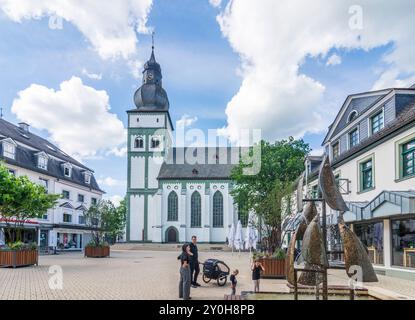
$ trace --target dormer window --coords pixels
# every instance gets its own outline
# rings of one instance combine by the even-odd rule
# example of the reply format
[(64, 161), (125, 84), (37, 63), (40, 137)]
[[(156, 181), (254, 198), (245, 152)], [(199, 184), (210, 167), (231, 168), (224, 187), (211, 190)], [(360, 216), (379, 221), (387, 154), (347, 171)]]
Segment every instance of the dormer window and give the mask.
[(3, 143), (4, 151), (3, 155), (8, 158), (13, 159), (15, 159), (15, 151), (16, 149), (14, 145), (10, 143)]
[(91, 182), (91, 176), (92, 176), (91, 172), (86, 171), (84, 174), (84, 180), (86, 184), (90, 184)]
[(372, 135), (378, 132), (384, 128), (384, 117), (383, 110), (382, 110), (370, 118), (370, 123), (371, 133)]
[(72, 171), (72, 167), (70, 163), (65, 163), (63, 166), (64, 176), (67, 177), (71, 177)]
[(17, 144), (11, 139), (9, 138), (2, 141), (3, 151), (3, 156), (14, 160), (15, 159), (16, 149)]
[(38, 168), (42, 169), (43, 170), (47, 170), (48, 162), (48, 157), (46, 153), (42, 152), (37, 154), (36, 153), (37, 159), (37, 164)]

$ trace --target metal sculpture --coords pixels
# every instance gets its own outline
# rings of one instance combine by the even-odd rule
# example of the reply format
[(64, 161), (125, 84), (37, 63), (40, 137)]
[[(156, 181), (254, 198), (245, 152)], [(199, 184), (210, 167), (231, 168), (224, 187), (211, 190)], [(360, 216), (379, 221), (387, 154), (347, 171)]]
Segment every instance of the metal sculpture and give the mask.
[[(356, 280), (357, 279), (363, 282), (376, 282), (378, 281), (376, 273), (375, 273), (367, 251), (363, 244), (357, 236), (349, 227), (344, 224), (344, 222), (340, 222), (339, 224), (340, 233), (342, 240), (344, 251), (344, 256), (346, 271), (349, 277), (356, 276)], [(357, 274), (357, 276), (350, 272), (352, 266), (359, 266), (361, 271), (361, 275)]]
[(344, 200), (337, 186), (336, 182), (330, 163), (328, 156), (325, 156), (319, 171), (319, 186), (322, 193), (323, 198), (330, 208), (337, 211), (344, 212), (348, 211), (349, 209)]

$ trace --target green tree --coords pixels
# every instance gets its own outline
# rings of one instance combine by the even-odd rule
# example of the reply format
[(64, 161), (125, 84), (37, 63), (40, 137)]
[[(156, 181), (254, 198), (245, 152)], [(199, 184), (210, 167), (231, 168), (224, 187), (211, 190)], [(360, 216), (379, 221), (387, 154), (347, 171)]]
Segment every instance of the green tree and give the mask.
[(97, 204), (90, 207), (85, 213), (86, 225), (91, 229), (92, 235), (92, 240), (89, 245), (98, 247), (99, 246), (107, 245), (105, 240), (109, 238), (113, 240), (123, 233), (126, 221), (126, 209), (125, 198), (120, 204), (120, 206), (116, 208), (112, 202), (107, 200), (100, 200)]
[(119, 236), (123, 235), (126, 223), (126, 217), (127, 209), (126, 204), (126, 200), (125, 198), (120, 202), (120, 206), (116, 207), (113, 213), (109, 218), (109, 221), (107, 225), (107, 234), (109, 238), (110, 238), (112, 242), (115, 242)]
[(8, 169), (4, 165), (0, 164), (0, 216), (6, 224), (6, 229), (8, 233), (8, 239), (12, 242), (18, 242), (22, 241), (22, 232), (24, 228), (24, 224), (31, 219), (37, 218), (41, 218), (47, 211), (55, 206), (57, 201), (61, 195), (47, 194), (43, 186), (33, 183), (25, 176), (21, 176), (17, 177), (10, 173)]
[(297, 140), (291, 137), (287, 140), (283, 140), (272, 143), (261, 141), (261, 168), (257, 175), (245, 175), (243, 169), (249, 167), (248, 162), (242, 160), (238, 166), (233, 169), (231, 177), (235, 183), (235, 187), (231, 192), (237, 204), (246, 208), (245, 215), (247, 211), (254, 211), (260, 219), (261, 224), (260, 228), (266, 231), (266, 246), (269, 251), (273, 251), (280, 246), (281, 238), (281, 225), (284, 207), (283, 204), (285, 198), (287, 200), (293, 189), (293, 183), (304, 170), (304, 160), (310, 151), (310, 146), (301, 139)]

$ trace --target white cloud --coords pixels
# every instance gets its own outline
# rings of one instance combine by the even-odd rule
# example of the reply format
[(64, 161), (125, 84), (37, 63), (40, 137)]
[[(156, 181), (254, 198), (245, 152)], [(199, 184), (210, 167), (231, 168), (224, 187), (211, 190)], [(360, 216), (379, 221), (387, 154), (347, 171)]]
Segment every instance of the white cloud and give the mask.
[(126, 181), (124, 180), (120, 180), (110, 177), (105, 177), (107, 178), (98, 179), (98, 184), (101, 185), (111, 187), (121, 187), (126, 186)]
[(413, 17), (415, 2), (410, 0), (386, 1), (360, 1), (363, 15), (362, 29), (351, 28), (349, 23), (357, 17), (355, 11), (349, 14), (349, 10), (357, 1), (342, 1), (316, 0), (311, 7), (308, 1), (285, 1), (263, 0), (260, 5), (254, 1), (232, 0), (221, 12), (218, 19), (222, 32), (232, 47), (241, 56), (242, 84), (237, 93), (227, 105), (226, 112), (228, 125), (223, 131), (235, 140), (240, 129), (249, 128), (262, 128), (264, 138), (271, 139), (287, 137), (288, 135), (301, 136), (308, 132), (313, 133), (325, 130), (329, 120), (327, 114), (332, 111), (324, 102), (325, 85), (300, 72), (300, 67), (307, 57), (316, 58), (325, 57), (332, 49), (349, 51), (355, 49), (369, 50), (392, 43), (393, 49), (384, 56), (385, 67), (380, 74), (379, 81), (373, 87), (396, 85), (406, 86), (412, 83), (415, 72), (415, 48), (412, 34), (415, 24)]
[(137, 39), (136, 32), (143, 33), (149, 32), (146, 26), (147, 18), (152, 6), (152, 0), (121, 0), (113, 1), (91, 0), (39, 0), (35, 1), (31, 0), (0, 0), (0, 7), (11, 20), (19, 23), (26, 19), (40, 19), (44, 17), (59, 17), (72, 24), (79, 30), (92, 45), (92, 46), (103, 59), (108, 59), (115, 58), (120, 56), (128, 60), (137, 53)]
[(102, 74), (98, 74), (87, 72), (89, 71), (85, 68), (83, 68), (82, 71), (82, 75), (84, 75), (89, 78), (93, 80), (102, 80)]
[(317, 149), (313, 149), (310, 153), (311, 156), (319, 156), (323, 155), (325, 151), (324, 148), (315, 148)]
[(109, 97), (106, 91), (98, 91), (91, 87), (84, 85), (81, 79), (77, 77), (72, 78), (61, 83), (58, 91), (41, 85), (35, 84), (18, 93), (18, 97), (13, 101), (12, 110), (19, 120), (26, 122), (35, 128), (45, 130), (50, 134), (50, 138), (65, 152), (77, 158), (95, 157), (96, 155), (120, 148), (125, 144), (126, 134), (123, 124), (115, 114), (109, 112)]
[(179, 127), (184, 128), (189, 127), (196, 123), (198, 119), (197, 117), (190, 117), (189, 115), (185, 114), (177, 121), (176, 122), (176, 126)]
[(104, 199), (110, 200), (114, 205), (116, 207), (117, 207), (121, 204), (119, 203), (125, 198), (122, 196), (118, 195), (108, 196), (104, 195)]
[(334, 54), (330, 56), (327, 60), (326, 65), (329, 66), (333, 66), (338, 65), (342, 63), (342, 60), (340, 56), (336, 54)]
[(222, 0), (209, 0), (209, 3), (214, 7), (220, 7)]

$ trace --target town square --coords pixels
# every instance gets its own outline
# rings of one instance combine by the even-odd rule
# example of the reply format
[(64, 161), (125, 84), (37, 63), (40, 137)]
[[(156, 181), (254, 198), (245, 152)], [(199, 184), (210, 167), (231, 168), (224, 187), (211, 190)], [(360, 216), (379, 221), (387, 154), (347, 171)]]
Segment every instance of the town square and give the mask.
[[(288, 1), (263, 0), (260, 5), (248, 0), (116, 0), (109, 2), (94, 0), (0, 0), (0, 229), (0, 302), (18, 300), (169, 300), (157, 310), (160, 316), (193, 315), (201, 310), (174, 302), (213, 301), (206, 312), (222, 314), (223, 309), (235, 315), (254, 315), (257, 301), (340, 300), (415, 300), (415, 65), (411, 31), (415, 24), (415, 2), (408, 0), (389, 2), (316, 0), (312, 7), (302, 0)], [(235, 309), (226, 309), (224, 303), (234, 303)]]

